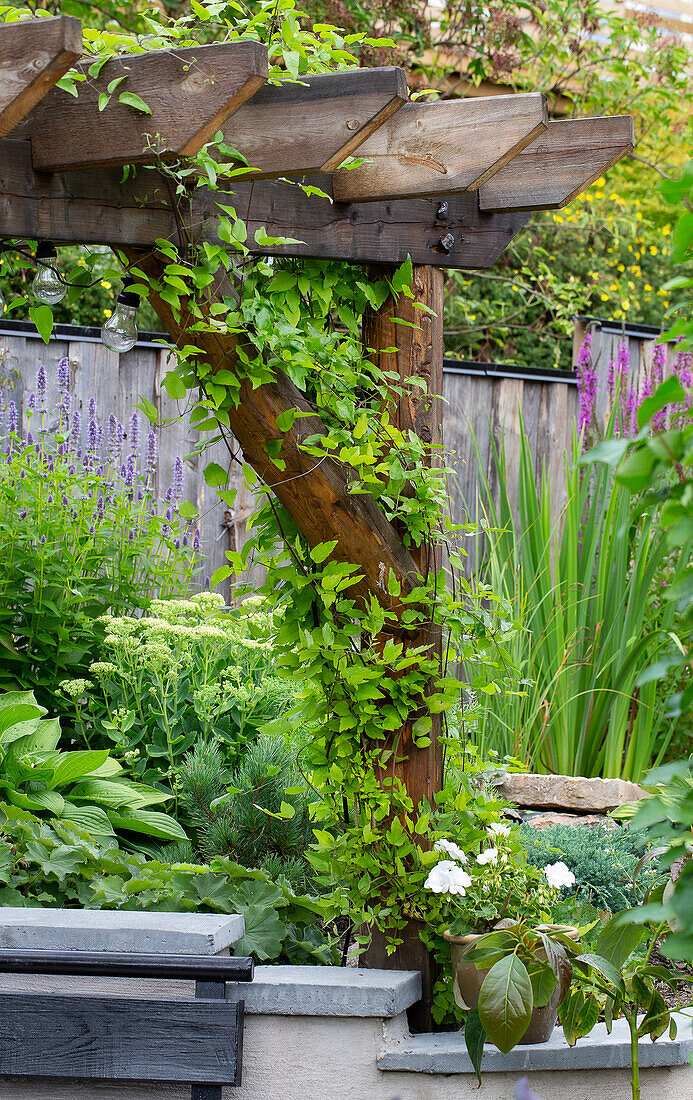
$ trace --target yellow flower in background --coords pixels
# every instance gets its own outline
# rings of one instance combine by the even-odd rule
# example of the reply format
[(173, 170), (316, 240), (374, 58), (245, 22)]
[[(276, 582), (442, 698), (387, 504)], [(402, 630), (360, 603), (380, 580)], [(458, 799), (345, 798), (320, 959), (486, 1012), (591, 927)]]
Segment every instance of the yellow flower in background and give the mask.
[(85, 267), (86, 267), (86, 262), (84, 258), (81, 256), (78, 260), (78, 266)]
[(621, 301), (621, 306), (624, 311), (628, 310), (630, 307), (630, 300), (626, 298)]
[(621, 272), (625, 272), (625, 265), (621, 263), (619, 263), (617, 267), (617, 270)]
[(648, 283), (644, 283), (644, 289), (649, 292), (653, 291), (653, 287)]
[(627, 283), (627, 285), (630, 289), (634, 290), (636, 289), (635, 284), (633, 281), (629, 280)]
[(670, 235), (671, 231), (671, 226), (667, 224), (663, 227), (661, 231), (664, 236), (666, 236)]
[(112, 288), (112, 283), (106, 280), (102, 280), (100, 285), (105, 289), (107, 289), (107, 290)]
[(605, 302), (609, 300), (609, 296), (606, 294), (603, 293), (600, 295), (601, 299), (601, 300)]
[(562, 223), (563, 221), (564, 220), (562, 216), (554, 214), (553, 219), (555, 223)]
[(606, 182), (605, 177), (601, 176), (595, 181), (594, 186), (601, 188), (604, 187)]
[(651, 255), (657, 255), (659, 250), (658, 249), (655, 245), (650, 245), (649, 250)]
[(113, 312), (109, 309), (103, 309), (103, 314), (105, 318), (110, 318)]

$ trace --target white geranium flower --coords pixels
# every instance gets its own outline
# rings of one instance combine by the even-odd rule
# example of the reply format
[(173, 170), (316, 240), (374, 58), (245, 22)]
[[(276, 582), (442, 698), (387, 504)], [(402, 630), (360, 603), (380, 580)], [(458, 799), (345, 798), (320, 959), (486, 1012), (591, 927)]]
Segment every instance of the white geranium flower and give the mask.
[(447, 854), (454, 860), (463, 864), (467, 864), (467, 858), (463, 851), (453, 842), (444, 839), (440, 839), (434, 843), (434, 851)]
[(488, 835), (502, 837), (509, 836), (511, 831), (511, 825), (500, 823), (491, 823), (488, 827)]
[(481, 865), (492, 864), (496, 862), (498, 857), (498, 849), (494, 847), (486, 849), (486, 850), (476, 857), (476, 862)]
[(471, 877), (454, 862), (449, 860), (443, 860), (431, 869), (425, 882), (425, 887), (436, 893), (465, 896), (466, 890), (472, 883)]
[(550, 886), (557, 889), (573, 886), (576, 880), (575, 876), (563, 862), (555, 862), (557, 863), (545, 866), (544, 873)]

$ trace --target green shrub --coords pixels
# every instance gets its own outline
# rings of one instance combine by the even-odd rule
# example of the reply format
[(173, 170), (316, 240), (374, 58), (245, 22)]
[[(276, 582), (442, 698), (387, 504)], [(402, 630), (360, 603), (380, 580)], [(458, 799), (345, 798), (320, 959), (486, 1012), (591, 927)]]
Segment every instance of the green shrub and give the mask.
[(126, 447), (123, 428), (113, 415), (106, 429), (99, 423), (95, 401), (91, 402), (88, 423), (81, 424), (79, 411), (70, 411), (69, 364), (65, 358), (58, 366), (59, 408), (49, 413), (46, 404), (47, 372), (39, 366), (35, 393), (26, 400), (31, 427), (25, 439), (20, 439), (17, 409), (12, 401), (6, 408), (5, 447), (0, 453), (0, 687), (32, 689), (53, 715), (61, 712), (60, 680), (83, 678), (94, 659), (102, 632), (94, 623), (101, 614), (146, 609), (154, 595), (186, 592), (195, 571), (197, 539), (187, 529), (177, 510), (181, 492), (182, 462), (176, 462), (169, 502), (156, 503), (152, 491), (157, 437), (149, 432), (145, 465), (138, 450), (139, 419), (133, 414)]
[(151, 910), (194, 912), (240, 913), (245, 918), (245, 935), (235, 948), (237, 955), (252, 955), (259, 961), (335, 964), (338, 956), (323, 929), (323, 907), (317, 899), (296, 894), (283, 879), (273, 883), (262, 870), (249, 870), (225, 859), (213, 859), (209, 865), (164, 862), (121, 850), (115, 840), (100, 842), (66, 822), (53, 821), (49, 826), (24, 813), (21, 819), (7, 819), (0, 822), (0, 906), (54, 906), (64, 908)]
[[(0, 694), (0, 793), (8, 803), (42, 817), (63, 819), (89, 831), (92, 836), (113, 837), (115, 829), (124, 831), (133, 845), (140, 834), (165, 840), (185, 839), (185, 832), (169, 814), (149, 808), (166, 802), (172, 796), (128, 779), (119, 763), (110, 757), (107, 750), (61, 751), (58, 747), (60, 736), (60, 719), (45, 719), (46, 710), (37, 704), (32, 692), (10, 692)], [(6, 806), (7, 815), (15, 812)]]
[(295, 763), (293, 751), (277, 738), (262, 736), (248, 746), (240, 765), (231, 773), (225, 767), (219, 746), (211, 742), (200, 742), (186, 757), (178, 776), (180, 800), (196, 830), (198, 849), (205, 858), (225, 856), (249, 865), (271, 869), (272, 875), (284, 874), (291, 881), (307, 881), (307, 865), (303, 856), (312, 839), (308, 799)]
[(647, 848), (647, 842), (643, 833), (624, 828), (613, 829), (600, 825), (594, 827), (562, 825), (556, 825), (540, 831), (525, 824), (522, 829), (522, 837), (527, 850), (528, 861), (536, 867), (542, 867), (548, 862), (560, 858), (576, 876), (575, 897), (599, 909), (617, 912), (640, 903), (649, 883), (653, 882), (653, 873), (645, 868), (637, 877), (637, 889), (633, 881), (636, 868)]

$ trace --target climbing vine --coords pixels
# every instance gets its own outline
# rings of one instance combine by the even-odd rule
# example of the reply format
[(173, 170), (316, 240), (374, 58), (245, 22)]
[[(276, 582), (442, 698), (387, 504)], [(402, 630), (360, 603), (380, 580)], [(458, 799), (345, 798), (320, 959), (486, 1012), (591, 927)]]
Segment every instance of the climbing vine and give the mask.
[[(301, 722), (309, 733), (299, 764), (318, 796), (312, 861), (331, 892), (334, 914), (345, 913), (365, 938), (376, 925), (395, 948), (409, 922), (423, 917), (425, 874), (437, 858), (431, 847), (436, 837), (450, 835), (452, 815), (481, 821), (495, 810), (461, 781), (452, 779), (432, 804), (414, 804), (397, 768), (404, 750), (399, 731), (412, 730), (406, 752), (430, 746), (434, 715), (449, 711), (466, 687), (475, 693), (498, 692), (508, 664), (502, 638), (511, 624), (490, 593), (464, 580), (457, 529), (446, 518), (448, 468), (442, 447), (396, 425), (395, 400), (413, 392), (426, 402), (441, 400), (419, 378), (405, 379), (379, 365), (361, 343), (361, 316), (387, 302), (413, 301), (411, 261), (383, 278), (372, 278), (357, 265), (266, 259), (251, 254), (246, 220), (234, 200), (233, 182), (244, 161), (218, 134), (196, 157), (174, 163), (153, 160), (176, 212), (177, 240), (159, 240), (150, 254), (117, 253), (134, 291), (149, 299), (179, 338), (171, 343), (176, 362), (163, 381), (169, 394), (207, 444), (222, 437), (228, 445), (229, 468), (210, 463), (205, 476), (229, 505), (234, 501), (227, 477), (233, 462), (244, 462), (232, 437), (232, 423), (243, 397), (286, 376), (301, 400), (276, 416), (276, 435), (264, 444), (264, 468), (243, 467), (258, 496), (251, 539), (212, 580), (241, 573), (251, 552), (266, 566), (265, 596), (282, 612), (278, 648), (282, 670), (302, 685)], [(78, 94), (81, 81), (96, 77), (113, 54), (252, 37), (269, 46), (271, 80), (295, 80), (306, 74), (356, 66), (354, 47), (384, 43), (322, 24), (308, 28), (292, 0), (262, 0), (249, 12), (239, 4), (192, 0), (192, 13), (174, 21), (153, 13), (144, 15), (146, 34), (89, 30), (86, 42), (95, 59), (83, 74), (70, 73), (61, 83), (67, 94)], [(271, 489), (286, 470), (287, 448), (299, 448), (311, 470), (328, 463), (340, 472), (351, 498), (369, 497), (408, 550), (432, 565), (404, 578), (382, 567), (378, 594), (364, 588), (358, 564), (340, 559), (337, 539), (310, 544)], [(202, 187), (216, 195), (216, 240), (199, 240), (195, 232), (195, 197)], [(127, 80), (106, 93), (104, 112), (112, 95), (142, 114), (145, 130), (148, 105), (128, 99)], [(273, 249), (284, 242), (259, 228), (253, 245)], [(485, 671), (465, 685), (462, 669), (470, 665)], [(444, 544), (448, 552), (445, 571), (434, 549)], [(307, 426), (298, 438), (292, 432), (298, 419)], [(448, 753), (460, 747), (443, 736)], [(442, 632), (442, 651), (431, 640)], [(151, 420), (157, 412), (143, 403)]]

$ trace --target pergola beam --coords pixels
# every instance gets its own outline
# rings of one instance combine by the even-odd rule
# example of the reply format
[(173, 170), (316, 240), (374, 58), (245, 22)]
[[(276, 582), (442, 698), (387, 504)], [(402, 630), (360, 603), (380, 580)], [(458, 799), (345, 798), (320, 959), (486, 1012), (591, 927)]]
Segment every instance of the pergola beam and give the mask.
[(254, 170), (249, 173), (254, 179), (332, 171), (359, 148), (366, 139), (407, 102), (408, 91), (405, 71), (396, 67), (377, 68), (301, 77), (299, 82), (265, 86), (228, 120), (223, 129), (225, 141), (244, 155)]
[(72, 67), (82, 54), (81, 20), (71, 16), (59, 16), (0, 24), (0, 137), (6, 136), (53, 87), (58, 80)]
[[(265, 254), (399, 264), (410, 256), (413, 262), (446, 268), (491, 266), (527, 219), (522, 213), (480, 214), (476, 194), (437, 199), (346, 205), (305, 193), (300, 187), (279, 181), (240, 181), (229, 185), (233, 192), (227, 196), (201, 188), (195, 192), (189, 229), (192, 240), (218, 242), (217, 200), (234, 205), (240, 218), (246, 219), (250, 251)], [(0, 142), (0, 239), (50, 239), (57, 243), (107, 244), (148, 249), (159, 237), (178, 241), (177, 225), (165, 180), (154, 169), (140, 168), (135, 176), (123, 182), (121, 170), (106, 168), (65, 173), (39, 173), (32, 170), (30, 142), (8, 139)], [(255, 232), (264, 226), (269, 236), (294, 238), (298, 243), (263, 247), (254, 243)], [(329, 193), (332, 177), (319, 175), (310, 180)], [(187, 225), (190, 213), (182, 210), (182, 221)]]
[(622, 115), (555, 121), (550, 122), (545, 133), (481, 187), (479, 195), (480, 209), (489, 212), (524, 210), (557, 209), (566, 205), (623, 157), (632, 151), (634, 144), (634, 131), (632, 115)]
[(548, 117), (545, 96), (535, 93), (431, 103), (410, 103), (381, 126), (359, 149), (358, 156), (368, 158), (368, 164), (335, 172), (334, 195), (341, 202), (356, 202), (437, 195), (451, 195), (475, 190), (547, 129)]
[[(33, 114), (29, 125), (35, 169), (49, 172), (153, 162), (156, 156), (192, 156), (215, 135), (231, 113), (241, 107), (266, 81), (268, 72), (267, 49), (257, 41), (240, 41), (122, 56), (109, 61), (97, 76), (79, 84), (77, 99), (59, 90), (53, 91)], [(104, 109), (99, 111), (99, 98), (114, 80), (120, 80)], [(149, 109), (149, 113), (119, 98), (134, 94)], [(77, 66), (78, 71), (87, 73), (90, 64), (86, 61)]]

